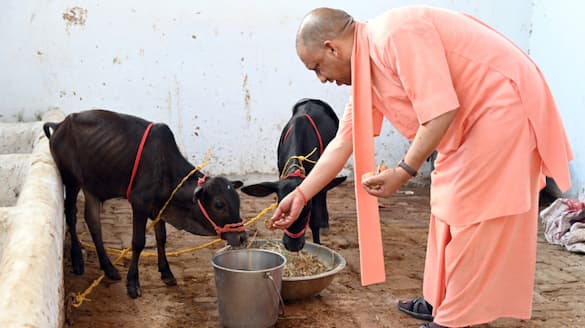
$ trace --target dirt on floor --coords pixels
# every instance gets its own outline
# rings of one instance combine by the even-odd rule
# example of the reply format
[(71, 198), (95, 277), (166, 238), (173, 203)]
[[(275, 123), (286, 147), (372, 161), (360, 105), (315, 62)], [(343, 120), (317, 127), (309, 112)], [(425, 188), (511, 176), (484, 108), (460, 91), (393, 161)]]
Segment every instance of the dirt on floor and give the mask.
[[(429, 187), (414, 186), (402, 189), (390, 199), (379, 201), (384, 206), (380, 210), (386, 272), (386, 282), (365, 287), (360, 285), (359, 258), (353, 183), (345, 183), (329, 192), (330, 232), (322, 238), (322, 244), (340, 253), (347, 260), (347, 265), (319, 295), (305, 300), (290, 302), (285, 305), (285, 315), (279, 317), (275, 327), (418, 327), (421, 322), (397, 311), (396, 301), (421, 295), (421, 291), (429, 212)], [(88, 295), (88, 299), (78, 308), (72, 307), (66, 298), (67, 320), (66, 327), (220, 327), (214, 275), (210, 260), (212, 256), (223, 244), (168, 259), (178, 286), (168, 287), (160, 278), (155, 257), (141, 257), (139, 268), (143, 295), (135, 300), (126, 295), (125, 278), (129, 262), (125, 259), (118, 267), (123, 277), (122, 281), (114, 282), (105, 279)], [(571, 253), (558, 246), (548, 244), (539, 231), (536, 279), (531, 320), (502, 319), (480, 327), (539, 327), (560, 328), (585, 326), (585, 304), (582, 300), (585, 292), (585, 267), (582, 256)], [(131, 245), (131, 212), (126, 200), (112, 200), (103, 204), (102, 227), (106, 246), (119, 249)], [(84, 252), (86, 256), (85, 275), (77, 276), (71, 272), (68, 239), (65, 244), (65, 296), (83, 292), (101, 275), (95, 252), (87, 247)], [(175, 251), (197, 246), (215, 239), (177, 231), (168, 225), (167, 251)], [(241, 193), (243, 218), (249, 219), (274, 202), (274, 197), (254, 198)], [(262, 219), (249, 228), (249, 233), (257, 238), (281, 238), (281, 232), (267, 230)], [(149, 232), (145, 252), (156, 252), (154, 234)], [(84, 202), (80, 199), (78, 232), (87, 231), (82, 216)], [(81, 239), (90, 242), (91, 238), (86, 234)]]

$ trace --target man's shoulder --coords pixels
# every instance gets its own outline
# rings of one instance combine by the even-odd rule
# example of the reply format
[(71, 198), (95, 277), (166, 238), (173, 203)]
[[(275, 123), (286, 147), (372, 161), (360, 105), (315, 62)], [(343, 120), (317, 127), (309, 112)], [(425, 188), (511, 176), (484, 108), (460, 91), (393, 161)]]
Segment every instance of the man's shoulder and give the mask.
[(426, 5), (409, 5), (407, 6), (403, 6), (392, 8), (375, 17), (367, 21), (368, 26), (372, 26), (374, 28), (381, 27), (392, 28), (396, 28), (407, 25), (414, 24), (418, 22), (428, 22), (429, 19), (439, 13), (447, 13), (451, 12), (450, 10)]
[(444, 21), (445, 18), (458, 16), (460, 15), (451, 15), (456, 13), (447, 9), (423, 5), (410, 5), (393, 8), (367, 21), (367, 28), (372, 40), (382, 41), (389, 38), (395, 33), (404, 32), (412, 33), (418, 30), (427, 30), (433, 26), (435, 20)]
[(406, 6), (404, 7), (397, 7), (386, 11), (381, 14), (366, 21), (369, 30), (375, 34), (384, 33), (384, 34), (395, 30), (406, 24), (410, 24), (423, 14), (422, 7), (416, 6)]

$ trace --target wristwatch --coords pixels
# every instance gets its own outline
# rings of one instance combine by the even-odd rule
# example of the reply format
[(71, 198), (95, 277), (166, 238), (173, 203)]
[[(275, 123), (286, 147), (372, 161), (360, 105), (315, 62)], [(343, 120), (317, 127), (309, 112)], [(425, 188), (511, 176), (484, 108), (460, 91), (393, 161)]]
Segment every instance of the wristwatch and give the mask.
[(398, 168), (399, 167), (403, 169), (409, 174), (413, 177), (414, 177), (418, 174), (417, 170), (416, 170), (407, 164), (405, 162), (403, 158), (398, 164)]

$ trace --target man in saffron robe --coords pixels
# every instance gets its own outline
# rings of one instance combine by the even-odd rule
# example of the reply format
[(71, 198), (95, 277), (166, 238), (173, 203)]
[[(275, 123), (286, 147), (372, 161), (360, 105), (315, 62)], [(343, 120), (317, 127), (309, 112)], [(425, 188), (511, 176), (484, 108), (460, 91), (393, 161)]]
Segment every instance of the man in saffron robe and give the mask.
[[(281, 201), (272, 218), (274, 228), (286, 228), (297, 218), (304, 203), (313, 196), (341, 170), (351, 154), (361, 146), (352, 142), (352, 134), (364, 133), (358, 124), (352, 126), (353, 112), (371, 111), (373, 136), (378, 136), (384, 117), (412, 143), (398, 166), (354, 178), (369, 194), (378, 197), (389, 197), (413, 176), (434, 149), (438, 152), (431, 178), (431, 214), (423, 286), (423, 298), (398, 303), (399, 309), (418, 318), (433, 321), (422, 327), (462, 327), (489, 322), (501, 317), (529, 319), (531, 314), (536, 256), (538, 193), (545, 184), (545, 176), (552, 177), (562, 191), (571, 187), (568, 163), (573, 156), (554, 100), (542, 74), (534, 62), (510, 40), (477, 19), (465, 14), (426, 6), (408, 6), (391, 10), (367, 22), (358, 22), (342, 10), (323, 8), (314, 9), (304, 17), (297, 33), (297, 52), (301, 60), (323, 83), (335, 82), (339, 85), (352, 85), (353, 101), (347, 104), (337, 137), (328, 146), (318, 163), (297, 190)], [(364, 158), (355, 156), (356, 164)]]

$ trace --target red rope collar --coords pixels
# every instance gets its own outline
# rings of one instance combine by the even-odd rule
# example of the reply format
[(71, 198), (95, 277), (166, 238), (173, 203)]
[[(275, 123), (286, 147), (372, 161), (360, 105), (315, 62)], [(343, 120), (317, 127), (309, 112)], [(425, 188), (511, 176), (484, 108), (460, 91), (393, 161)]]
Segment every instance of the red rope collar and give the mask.
[[(307, 222), (304, 228), (300, 231), (296, 233), (291, 233), (287, 228), (283, 230), (285, 234), (291, 238), (298, 238), (302, 236), (306, 231), (309, 225), (310, 220), (311, 216), (309, 211)], [(305, 176), (301, 170), (297, 169), (286, 176), (285, 179), (289, 178), (290, 177), (298, 177), (304, 180)]]
[(323, 152), (323, 147), (324, 149), (322, 138), (316, 125), (314, 121), (310, 115), (306, 113), (303, 115), (308, 119), (314, 130), (318, 139), (320, 148), (320, 154), (324, 153)]
[(287, 228), (283, 230), (286, 235), (291, 238), (298, 238), (302, 236), (306, 231), (309, 226), (310, 221), (311, 217), (311, 213), (309, 212), (306, 225), (305, 226), (302, 230), (296, 233), (291, 233)]
[(208, 213), (203, 206), (200, 200), (198, 198), (197, 203), (200, 209), (204, 216), (213, 227), (219, 237), (221, 238), (221, 233), (228, 232), (241, 232), (245, 230), (245, 227), (242, 222), (225, 224), (223, 227), (219, 227), (210, 217)]
[(305, 175), (300, 169), (296, 169), (296, 170), (288, 174), (284, 179), (286, 179), (290, 177), (298, 177), (302, 179), (305, 179), (306, 176)]
[(149, 123), (142, 137), (136, 156), (132, 172), (129, 183), (127, 188), (126, 197), (129, 201), (130, 198), (132, 186), (133, 184), (141, 158), (145, 142), (153, 125), (153, 123)]
[[(211, 218), (199, 199), (197, 199), (197, 203), (203, 215), (213, 227), (217, 234), (220, 239), (221, 237), (221, 233), (228, 232), (241, 232), (245, 230), (245, 227), (242, 222), (227, 224), (226, 223), (223, 227), (219, 227)], [(205, 175), (198, 179), (198, 185), (200, 186), (204, 184), (207, 178), (207, 175)]]
[[(316, 124), (312, 118), (309, 114), (305, 113), (304, 116), (306, 117), (313, 128), (319, 142), (319, 146), (320, 154), (322, 154), (324, 149), (323, 141), (319, 131)], [(285, 135), (283, 138), (282, 143), (284, 144), (288, 138), (294, 126), (290, 126)]]

